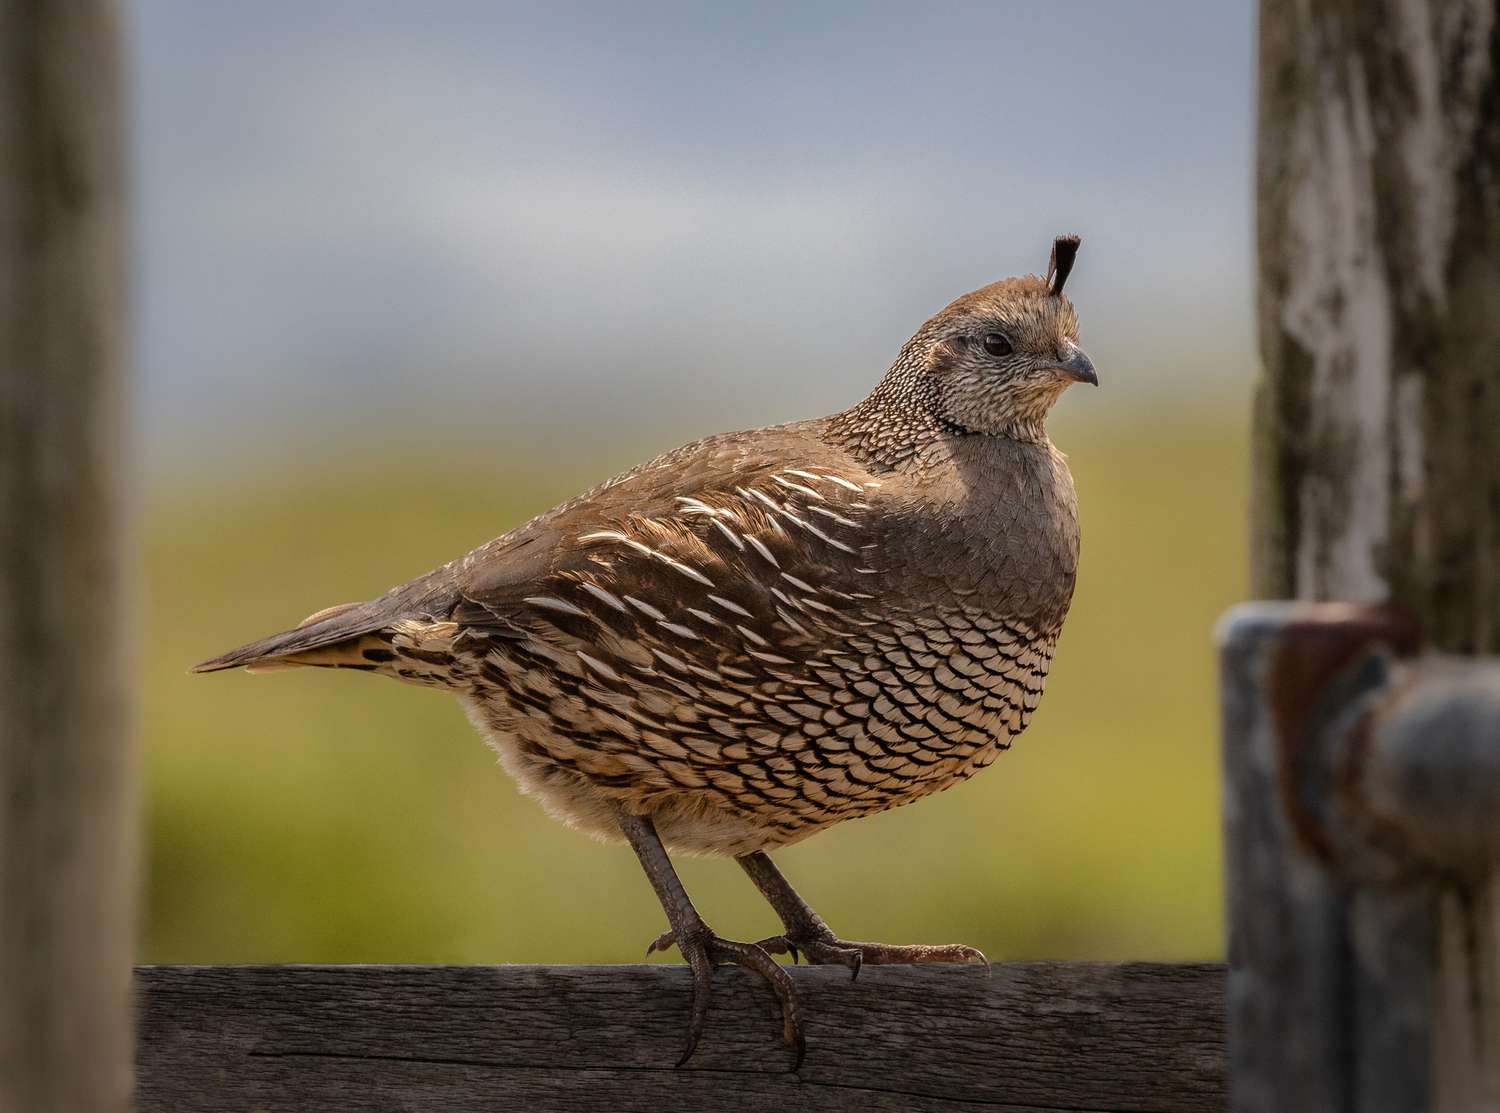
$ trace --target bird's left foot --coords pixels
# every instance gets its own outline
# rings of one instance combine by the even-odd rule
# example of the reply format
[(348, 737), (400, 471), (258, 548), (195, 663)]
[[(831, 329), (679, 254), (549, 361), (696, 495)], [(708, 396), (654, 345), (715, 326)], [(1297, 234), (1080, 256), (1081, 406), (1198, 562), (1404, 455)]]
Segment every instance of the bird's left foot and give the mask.
[[(789, 954), (794, 963), (804, 958), (809, 964), (828, 965), (843, 965), (850, 969), (852, 977), (856, 977), (864, 964), (883, 965), (980, 962), (989, 972), (990, 962), (979, 949), (961, 944), (931, 945), (896, 945), (842, 940), (824, 925), (797, 928), (759, 941), (754, 945), (768, 954)], [(673, 933), (668, 931), (648, 946), (648, 952), (665, 949), (674, 943)]]
[(770, 954), (790, 954), (795, 963), (801, 955), (810, 963), (845, 965), (855, 978), (864, 964), (877, 965), (980, 962), (989, 973), (990, 964), (982, 952), (973, 947), (960, 944), (936, 945), (899, 945), (846, 941), (837, 937), (817, 913), (801, 898), (764, 851), (756, 851), (736, 859), (773, 908), (784, 927), (783, 934), (759, 941), (758, 947)]
[(843, 965), (851, 969), (851, 977), (856, 977), (864, 964), (882, 965), (980, 962), (988, 972), (990, 965), (985, 955), (977, 948), (961, 944), (931, 945), (896, 945), (842, 940), (824, 925), (789, 931), (781, 935), (762, 940), (757, 945), (770, 954), (790, 954), (795, 962), (802, 956), (810, 964)]

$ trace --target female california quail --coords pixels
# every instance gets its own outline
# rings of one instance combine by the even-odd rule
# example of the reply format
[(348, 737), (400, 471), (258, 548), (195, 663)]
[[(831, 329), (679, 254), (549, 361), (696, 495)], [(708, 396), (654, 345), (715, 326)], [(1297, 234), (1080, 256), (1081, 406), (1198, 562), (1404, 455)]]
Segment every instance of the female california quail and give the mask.
[[(784, 1037), (800, 1059), (802, 1042), (793, 983), (771, 953), (849, 965), (983, 959), (970, 946), (897, 946), (841, 941), (797, 894), (766, 855), (834, 823), (913, 801), (970, 777), (1011, 744), (1036, 707), (1073, 590), (1078, 552), (1077, 502), (1066, 462), (1044, 434), (1045, 414), (1070, 383), (1098, 381), (1077, 340), (1077, 316), (1063, 292), (1080, 240), (1058, 237), (1047, 276), (1001, 280), (958, 299), (920, 327), (867, 399), (832, 417), (704, 438), (650, 461), (375, 600), (322, 610), (297, 627), (198, 665), (198, 670), (316, 666), (367, 670), (454, 692), (520, 786), (566, 823), (633, 845), (672, 928), (653, 947), (676, 944), (696, 975), (686, 1061), (704, 1025), (713, 964), (740, 963), (764, 976), (782, 1003)], [(753, 944), (722, 939), (707, 928), (674, 873), (665, 849), (734, 855), (777, 912), (785, 934)]]

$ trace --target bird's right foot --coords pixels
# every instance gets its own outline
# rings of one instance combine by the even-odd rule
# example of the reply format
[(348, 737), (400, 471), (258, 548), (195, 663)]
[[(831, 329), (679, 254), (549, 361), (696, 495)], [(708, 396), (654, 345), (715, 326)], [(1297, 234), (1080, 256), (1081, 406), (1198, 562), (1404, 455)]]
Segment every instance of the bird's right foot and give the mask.
[(787, 971), (759, 944), (722, 939), (701, 922), (698, 929), (685, 933), (680, 939), (676, 931), (667, 931), (647, 948), (647, 955), (676, 945), (692, 971), (694, 984), (692, 1010), (686, 1047), (677, 1065), (683, 1066), (694, 1054), (705, 1025), (711, 992), (713, 967), (717, 965), (738, 965), (754, 971), (765, 980), (780, 1004), (782, 1016), (782, 1040), (794, 1055), (793, 1071), (800, 1067), (805, 1051), (798, 1000), (793, 982)]

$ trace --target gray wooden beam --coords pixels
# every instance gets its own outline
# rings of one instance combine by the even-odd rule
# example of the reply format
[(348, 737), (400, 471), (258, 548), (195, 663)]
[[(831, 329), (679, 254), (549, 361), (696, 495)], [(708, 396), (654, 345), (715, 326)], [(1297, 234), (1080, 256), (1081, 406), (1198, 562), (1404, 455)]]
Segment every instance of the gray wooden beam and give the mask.
[(993, 968), (868, 968), (852, 983), (844, 969), (798, 968), (794, 972), (803, 1002), (809, 1053), (799, 1073), (789, 1073), (774, 1003), (757, 978), (733, 967), (718, 970), (709, 1025), (699, 1052), (686, 1068), (676, 1069), (689, 1009), (689, 976), (681, 967), (140, 967), (138, 1100), (141, 1113), (248, 1110), (347, 1111), (651, 1110), (783, 1113), (787, 1110), (998, 1110), (1010, 1113), (1129, 1111), (1136, 1113), (1210, 1113), (1224, 1108), (1222, 967), (1210, 964), (1012, 963)]
[(1344, 1070), (1348, 1038), (1338, 1003), (1343, 999), (1347, 926), (1341, 884), (1299, 845), (1283, 799), (1276, 727), (1265, 694), (1278, 639), (1297, 608), (1292, 604), (1243, 605), (1228, 615), (1219, 630), (1223, 711), (1225, 864), (1229, 930), (1229, 970), (1227, 994), (1233, 1109), (1238, 1113), (1305, 1113), (1352, 1109)]

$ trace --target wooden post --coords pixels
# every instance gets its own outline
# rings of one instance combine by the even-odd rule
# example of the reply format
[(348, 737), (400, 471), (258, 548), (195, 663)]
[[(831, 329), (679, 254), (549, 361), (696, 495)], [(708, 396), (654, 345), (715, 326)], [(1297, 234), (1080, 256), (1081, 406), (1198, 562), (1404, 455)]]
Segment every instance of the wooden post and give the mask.
[(131, 1074), (130, 969), (134, 940), (136, 834), (133, 708), (128, 685), (123, 525), (126, 514), (123, 383), (121, 88), (117, 12), (108, 0), (0, 0), (0, 1112), (9, 1113), (113, 1113), (129, 1108)]
[(1264, 0), (1261, 13), (1258, 196), (1259, 334), (1264, 365), (1256, 413), (1253, 577), (1258, 597), (1376, 601), (1392, 595), (1420, 616), (1428, 642), (1450, 652), (1500, 653), (1500, 374), (1500, 48), (1496, 0)]
[[(1263, 0), (1260, 20), (1258, 199), (1259, 329), (1264, 368), (1256, 403), (1253, 576), (1260, 597), (1371, 602), (1392, 599), (1416, 616), (1428, 645), (1457, 654), (1500, 653), (1500, 228), (1500, 24), (1495, 0)], [(1268, 709), (1244, 684), (1264, 693), (1277, 626), (1288, 617), (1245, 613), (1226, 630), (1226, 826), (1231, 893), (1230, 1059), (1235, 1110), (1464, 1110), (1500, 1107), (1500, 893), (1495, 876), (1443, 878), (1431, 871), (1381, 879), (1352, 875), (1310, 847), (1287, 812), (1288, 752)]]

